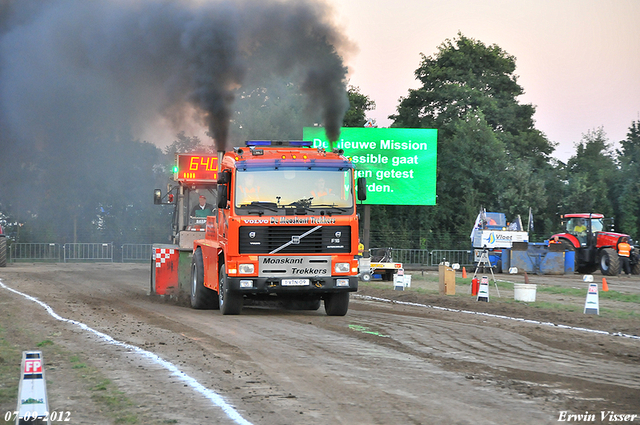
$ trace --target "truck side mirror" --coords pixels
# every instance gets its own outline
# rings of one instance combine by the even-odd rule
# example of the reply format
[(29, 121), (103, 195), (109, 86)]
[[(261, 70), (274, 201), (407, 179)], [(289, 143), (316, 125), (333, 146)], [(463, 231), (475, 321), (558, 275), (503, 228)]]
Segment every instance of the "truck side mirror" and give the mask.
[(367, 196), (366, 179), (365, 177), (359, 177), (357, 180), (357, 196), (359, 201), (363, 201), (366, 200)]
[(217, 194), (217, 207), (221, 209), (226, 209), (227, 205), (228, 198), (227, 195), (227, 185), (221, 184), (218, 185)]
[(153, 199), (155, 205), (163, 203), (161, 201), (162, 196), (161, 189), (154, 189)]

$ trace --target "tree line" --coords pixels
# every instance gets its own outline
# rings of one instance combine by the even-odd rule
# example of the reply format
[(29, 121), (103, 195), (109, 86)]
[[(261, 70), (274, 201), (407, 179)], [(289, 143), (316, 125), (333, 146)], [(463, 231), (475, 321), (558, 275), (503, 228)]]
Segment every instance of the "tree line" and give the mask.
[[(626, 138), (615, 151), (602, 128), (587, 129), (571, 158), (565, 163), (551, 157), (556, 145), (534, 126), (535, 106), (517, 101), (523, 91), (515, 76), (516, 59), (496, 45), (488, 45), (460, 34), (456, 38), (443, 42), (433, 56), (424, 56), (415, 74), (421, 85), (399, 100), (396, 113), (390, 117), (393, 127), (438, 129), (437, 206), (371, 206), (371, 247), (438, 249), (468, 249), (471, 227), (480, 208), (506, 213), (508, 220), (520, 215), (526, 225), (530, 207), (534, 218), (530, 240), (541, 241), (560, 229), (560, 214), (572, 212), (596, 212), (615, 218), (616, 230), (640, 238), (640, 122), (631, 122)], [(162, 149), (151, 143), (134, 139), (125, 128), (109, 134), (84, 129), (75, 140), (66, 139), (54, 144), (39, 144), (37, 140), (24, 141), (17, 134), (0, 134), (3, 149), (0, 191), (0, 222), (13, 240), (20, 242), (90, 242), (145, 243), (168, 242), (172, 208), (152, 205), (153, 188), (167, 189), (175, 152), (214, 150), (208, 143), (181, 131), (170, 146)], [(318, 117), (306, 113), (300, 89), (288, 81), (269, 76), (253, 86), (238, 88), (229, 134), (236, 146), (249, 139), (300, 139), (302, 127), (320, 122)], [(344, 117), (344, 126), (364, 126), (367, 112), (375, 108), (375, 102), (352, 85), (347, 90), (350, 106)]]

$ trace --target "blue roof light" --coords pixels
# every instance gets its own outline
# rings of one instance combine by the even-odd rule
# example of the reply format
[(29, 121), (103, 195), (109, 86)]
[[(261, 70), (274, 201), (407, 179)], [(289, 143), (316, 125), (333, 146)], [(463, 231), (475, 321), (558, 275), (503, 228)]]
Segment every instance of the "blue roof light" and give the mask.
[(250, 141), (246, 141), (245, 144), (247, 147), (254, 146), (283, 146), (304, 147), (310, 147), (312, 142), (308, 141), (271, 141), (255, 140)]

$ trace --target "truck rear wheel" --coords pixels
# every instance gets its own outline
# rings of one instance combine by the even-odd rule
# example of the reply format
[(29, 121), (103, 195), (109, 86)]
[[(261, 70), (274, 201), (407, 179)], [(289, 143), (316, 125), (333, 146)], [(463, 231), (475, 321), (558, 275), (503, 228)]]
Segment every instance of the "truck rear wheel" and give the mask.
[(190, 303), (192, 308), (197, 309), (213, 309), (218, 308), (218, 300), (214, 291), (204, 286), (204, 268), (202, 252), (198, 247), (194, 253), (191, 268), (191, 280)]
[(243, 305), (243, 295), (240, 293), (229, 291), (228, 284), (228, 277), (226, 274), (226, 270), (224, 265), (220, 266), (219, 279), (219, 283), (218, 294), (220, 311), (224, 315), (237, 315), (241, 313)]
[(347, 314), (349, 303), (349, 299), (350, 295), (349, 292), (338, 292), (336, 293), (327, 294), (324, 300), (325, 311), (328, 316), (343, 316)]
[(618, 254), (614, 249), (606, 248), (601, 251), (599, 265), (600, 263), (601, 274), (609, 276), (617, 276), (620, 272), (621, 266)]

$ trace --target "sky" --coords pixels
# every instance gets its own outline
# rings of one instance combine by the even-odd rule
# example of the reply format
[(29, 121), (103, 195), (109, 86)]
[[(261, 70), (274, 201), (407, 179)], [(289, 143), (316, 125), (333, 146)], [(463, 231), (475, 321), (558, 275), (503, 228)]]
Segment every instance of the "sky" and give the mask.
[(564, 162), (575, 153), (575, 146), (587, 132), (602, 127), (614, 148), (619, 147), (618, 142), (625, 139), (632, 122), (640, 120), (640, 0), (419, 0), (365, 0), (326, 0), (334, 7), (336, 23), (356, 47), (344, 58), (349, 70), (349, 84), (355, 86), (376, 103), (376, 109), (366, 114), (381, 127), (388, 127), (391, 122), (387, 117), (395, 113), (400, 98), (419, 86), (414, 74), (420, 63), (420, 52), (431, 57), (446, 39), (454, 39), (459, 33), (489, 45), (495, 44), (516, 58), (516, 75), (525, 92), (518, 100), (536, 106), (535, 126), (558, 145), (553, 155)]

